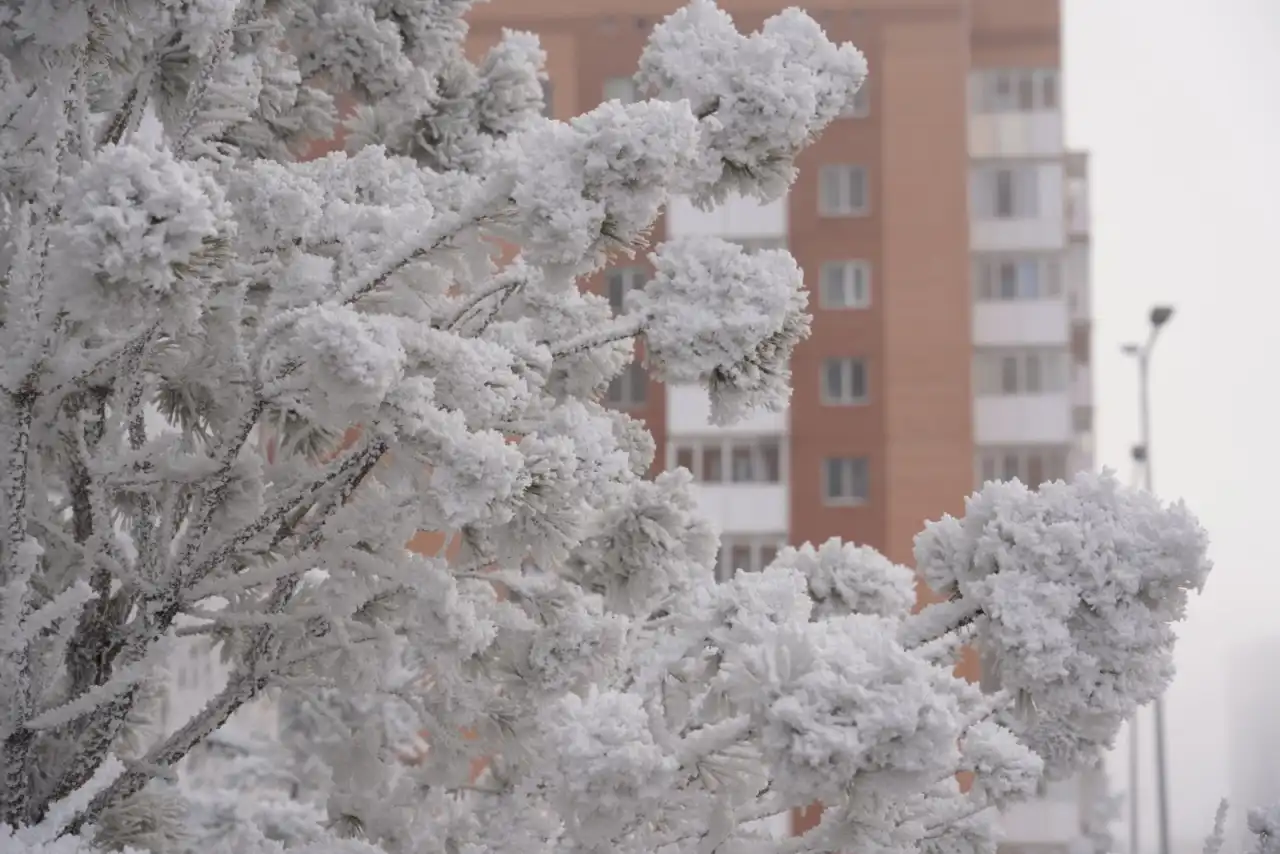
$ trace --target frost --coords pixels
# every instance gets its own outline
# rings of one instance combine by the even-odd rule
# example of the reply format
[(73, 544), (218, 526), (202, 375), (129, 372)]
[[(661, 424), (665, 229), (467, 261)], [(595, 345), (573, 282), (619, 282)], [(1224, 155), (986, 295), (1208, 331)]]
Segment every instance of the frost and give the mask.
[(1112, 474), (1082, 473), (1071, 482), (1050, 483), (1033, 492), (1019, 483), (990, 483), (968, 500), (965, 517), (931, 523), (915, 542), (919, 571), (935, 590), (981, 613), (980, 637), (1002, 689), (1028, 701), (1010, 725), (1045, 759), (1050, 774), (1064, 773), (1087, 752), (1109, 742), (1124, 719), (1162, 692), (1172, 677), (1173, 623), (1184, 616), (1188, 592), (1201, 588), (1210, 569), (1204, 532), (1182, 504), (1165, 507), (1152, 495), (1123, 488)]
[(913, 607), (916, 597), (914, 575), (911, 570), (893, 563), (872, 548), (842, 542), (834, 537), (816, 548), (808, 543), (796, 548), (788, 547), (779, 552), (772, 566), (790, 568), (803, 574), (808, 582), (808, 591), (815, 604), (815, 616), (820, 618), (853, 613), (873, 614), (888, 617), (905, 617)]
[(713, 424), (731, 421), (754, 409), (780, 410), (790, 398), (789, 358), (796, 344), (808, 334), (810, 317), (803, 312), (808, 302), (802, 272), (790, 254), (777, 249), (748, 254), (739, 246), (722, 240), (687, 238), (668, 242), (652, 256), (656, 274), (644, 288), (628, 297), (628, 309), (644, 316), (648, 363), (658, 378), (672, 383), (700, 383), (710, 388)]
[[(650, 474), (657, 448), (641, 421), (603, 405), (607, 388), (640, 353), (658, 380), (707, 387), (717, 424), (788, 403), (791, 355), (810, 329), (803, 275), (792, 256), (706, 239), (650, 244), (669, 198), (781, 197), (806, 146), (841, 112), (868, 73), (862, 55), (792, 8), (745, 35), (708, 0), (696, 0), (653, 30), (635, 80), (657, 98), (605, 105), (564, 123), (542, 117), (545, 53), (533, 34), (509, 32), (474, 62), (467, 55), (466, 0), (24, 0), (0, 8), (0, 592), (0, 850), (22, 854), (416, 854), (814, 854), (828, 851), (993, 853), (995, 810), (1089, 760), (1169, 679), (1174, 623), (1208, 571), (1204, 535), (1187, 512), (1094, 476), (1043, 487), (991, 486), (919, 537), (916, 564), (947, 600), (914, 614), (914, 574), (868, 547), (836, 541), (784, 549), (765, 570), (716, 581), (719, 539), (687, 470)], [(648, 252), (656, 274), (617, 311), (587, 283), (607, 262)], [(1003, 690), (987, 694), (953, 674), (954, 655), (976, 641)], [(802, 839), (774, 840), (761, 824), (819, 800), (823, 821)]]

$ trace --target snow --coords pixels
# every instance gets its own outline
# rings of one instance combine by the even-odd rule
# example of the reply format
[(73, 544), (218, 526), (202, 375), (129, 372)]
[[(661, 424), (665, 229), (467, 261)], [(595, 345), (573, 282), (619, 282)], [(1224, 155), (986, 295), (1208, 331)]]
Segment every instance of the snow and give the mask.
[[(964, 516), (931, 524), (917, 542), (917, 569), (950, 600), (913, 615), (914, 574), (867, 547), (838, 541), (783, 549), (769, 568), (716, 582), (717, 531), (700, 515), (687, 470), (648, 475), (656, 447), (641, 422), (601, 404), (606, 387), (641, 352), (656, 379), (704, 386), (717, 424), (787, 403), (791, 355), (810, 330), (803, 274), (792, 256), (704, 238), (649, 246), (654, 222), (674, 196), (709, 206), (733, 193), (770, 201), (787, 192), (801, 151), (839, 115), (868, 72), (864, 57), (791, 8), (747, 35), (708, 0), (696, 0), (653, 29), (635, 80), (655, 98), (603, 106), (563, 124), (541, 117), (545, 54), (532, 34), (510, 32), (475, 64), (464, 55), (466, 0), (192, 0), (185, 2), (26, 0), (0, 11), (0, 442), (0, 849), (28, 854), (269, 854), (801, 853), (838, 850), (991, 854), (995, 809), (1088, 762), (1169, 679), (1174, 624), (1208, 572), (1205, 535), (1189, 512), (1092, 474), (1039, 489), (993, 485), (971, 498)], [(606, 264), (647, 251), (657, 273), (618, 313), (584, 285)], [(955, 651), (977, 638), (1005, 691), (987, 694), (953, 674)], [(827, 807), (821, 824), (799, 840), (774, 838), (776, 818), (818, 800)], [(302, 163), (298, 154), (338, 130), (345, 149)], [(184, 655), (204, 663), (195, 684), (171, 684)], [(443, 541), (430, 555), (407, 548), (426, 531)], [(361, 102), (349, 117), (338, 116), (338, 95)]]

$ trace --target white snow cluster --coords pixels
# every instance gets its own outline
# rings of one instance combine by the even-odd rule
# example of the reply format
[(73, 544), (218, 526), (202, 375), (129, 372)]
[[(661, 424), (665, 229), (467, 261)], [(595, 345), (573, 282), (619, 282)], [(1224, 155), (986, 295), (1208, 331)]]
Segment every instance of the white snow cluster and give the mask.
[[(475, 64), (465, 57), (467, 0), (16, 0), (0, 7), (0, 849), (7, 854), (410, 854), (758, 854), (838, 851), (993, 853), (993, 810), (1088, 758), (1169, 679), (1173, 623), (1208, 570), (1203, 533), (1187, 512), (1092, 475), (1039, 490), (992, 485), (919, 538), (918, 567), (951, 600), (913, 615), (914, 574), (868, 548), (834, 542), (784, 550), (765, 571), (716, 582), (717, 533), (700, 514), (688, 471), (649, 475), (656, 447), (640, 422), (601, 403), (638, 348), (659, 380), (703, 384), (718, 422), (787, 403), (790, 355), (809, 330), (803, 275), (791, 255), (708, 240), (676, 240), (651, 250), (655, 276), (615, 313), (586, 283), (613, 258), (643, 250), (668, 198), (780, 197), (795, 176), (795, 158), (842, 110), (868, 72), (862, 55), (792, 8), (746, 36), (709, 0), (695, 0), (653, 30), (636, 78), (654, 99), (603, 106), (566, 124), (541, 117), (544, 54), (531, 34), (509, 33)], [(166, 727), (166, 661), (185, 637), (217, 651), (226, 674), (189, 718)], [(988, 696), (953, 673), (954, 653), (978, 635), (1005, 690)], [(761, 822), (818, 801), (826, 808), (821, 824), (797, 840), (776, 840)], [(264, 696), (278, 705), (280, 732), (245, 734), (224, 724)], [(303, 161), (310, 144), (341, 131), (346, 150)], [(341, 124), (337, 104), (359, 102)]]

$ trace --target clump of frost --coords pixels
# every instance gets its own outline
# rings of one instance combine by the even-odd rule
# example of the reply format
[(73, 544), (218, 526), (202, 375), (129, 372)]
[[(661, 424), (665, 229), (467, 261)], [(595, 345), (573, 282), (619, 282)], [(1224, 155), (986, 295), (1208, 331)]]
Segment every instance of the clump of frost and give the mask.
[(874, 549), (832, 538), (815, 548), (812, 544), (783, 548), (772, 565), (792, 569), (804, 575), (808, 583), (808, 591), (814, 602), (814, 616), (819, 619), (844, 614), (857, 613), (902, 618), (912, 610), (916, 597), (914, 572), (894, 563)]
[(791, 255), (779, 249), (747, 254), (740, 246), (723, 240), (686, 238), (669, 241), (650, 257), (656, 271), (650, 283), (629, 297), (628, 309), (644, 317), (648, 364), (660, 380), (677, 383), (701, 383), (710, 390), (713, 423), (727, 423), (754, 409), (776, 410), (785, 406), (790, 394), (789, 360), (796, 344), (808, 334), (810, 320), (802, 272)]
[(965, 516), (933, 522), (916, 538), (916, 564), (929, 586), (980, 618), (980, 636), (1000, 687), (1021, 699), (1022, 713), (1009, 725), (1046, 760), (1050, 776), (1070, 768), (1085, 754), (1110, 741), (1124, 719), (1165, 690), (1173, 674), (1174, 623), (1184, 616), (1188, 591), (1201, 588), (1210, 569), (1204, 531), (1182, 503), (1167, 506), (1148, 493), (1124, 488), (1112, 474), (1081, 473), (1069, 482), (1047, 483), (1035, 492), (1017, 482), (988, 484), (967, 501)]
[(813, 18), (794, 8), (768, 19), (760, 31), (746, 36), (738, 31), (729, 15), (709, 0), (695, 0), (656, 27), (641, 58), (636, 80), (642, 88), (651, 88), (664, 98), (687, 101), (699, 120), (703, 138), (702, 157), (694, 178), (684, 189), (697, 202), (709, 207), (724, 201), (732, 192), (759, 197), (763, 202), (778, 198), (795, 179), (795, 156), (840, 113), (867, 76), (866, 58), (853, 45), (832, 45)]
[(225, 226), (227, 211), (220, 187), (197, 166), (177, 159), (170, 151), (144, 139), (134, 144), (105, 146), (70, 179), (64, 192), (67, 200), (54, 238), (65, 261), (60, 308), (74, 321), (104, 323), (119, 329), (150, 323), (163, 316), (166, 321), (194, 322), (209, 285), (194, 267)]

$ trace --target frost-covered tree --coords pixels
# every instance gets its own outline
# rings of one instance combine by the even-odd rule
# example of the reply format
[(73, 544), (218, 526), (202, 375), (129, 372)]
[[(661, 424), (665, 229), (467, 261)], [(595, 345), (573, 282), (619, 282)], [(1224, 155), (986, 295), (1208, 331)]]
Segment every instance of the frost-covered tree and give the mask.
[[(645, 249), (650, 226), (674, 193), (709, 207), (736, 193), (770, 201), (788, 189), (799, 153), (843, 108), (867, 74), (863, 57), (792, 8), (745, 36), (708, 0), (696, 0), (653, 31), (636, 76), (650, 101), (605, 104), (567, 124), (541, 119), (541, 52), (532, 36), (511, 33), (475, 65), (463, 57), (467, 0), (11, 0), (0, 5), (0, 443), (0, 849), (64, 854), (130, 845), (162, 854), (212, 849), (192, 837), (209, 830), (226, 852), (630, 852), (990, 851), (992, 809), (1091, 758), (1170, 679), (1173, 623), (1207, 574), (1204, 534), (1186, 511), (1093, 475), (1046, 486), (988, 485), (958, 518), (933, 523), (917, 540), (917, 569), (948, 600), (912, 615), (913, 573), (867, 549), (836, 542), (785, 550), (766, 571), (715, 582), (716, 534), (696, 512), (687, 471), (647, 477), (654, 445), (639, 423), (598, 403), (643, 340), (648, 367), (663, 382), (703, 384), (718, 422), (787, 401), (789, 354), (809, 330), (802, 274), (790, 255), (707, 240), (668, 241), (651, 252), (656, 274), (617, 314), (583, 284), (612, 257)], [(172, 733), (152, 728), (155, 675), (179, 634), (209, 637), (232, 668), (225, 687)], [(258, 748), (215, 734), (237, 710), (268, 690), (283, 690), (308, 763), (264, 763)], [(820, 800), (825, 818), (801, 839), (773, 841), (759, 820)], [(952, 674), (954, 653), (976, 638), (1002, 691), (986, 694)], [(351, 94), (362, 105), (344, 122), (347, 151), (300, 163), (305, 144), (338, 131), (333, 93)], [(172, 771), (223, 751), (215, 788), (187, 793)], [(418, 531), (444, 532), (457, 548), (426, 555), (405, 547)], [(428, 746), (408, 755), (405, 740), (425, 733)]]
[[(1252, 808), (1247, 811), (1245, 828), (1252, 841), (1248, 849), (1248, 854), (1277, 854), (1280, 850), (1280, 803), (1264, 807)], [(1222, 854), (1228, 835), (1227, 827), (1228, 809), (1228, 802), (1224, 800), (1220, 803), (1215, 819), (1212, 831), (1206, 839), (1202, 850), (1204, 854)]]

